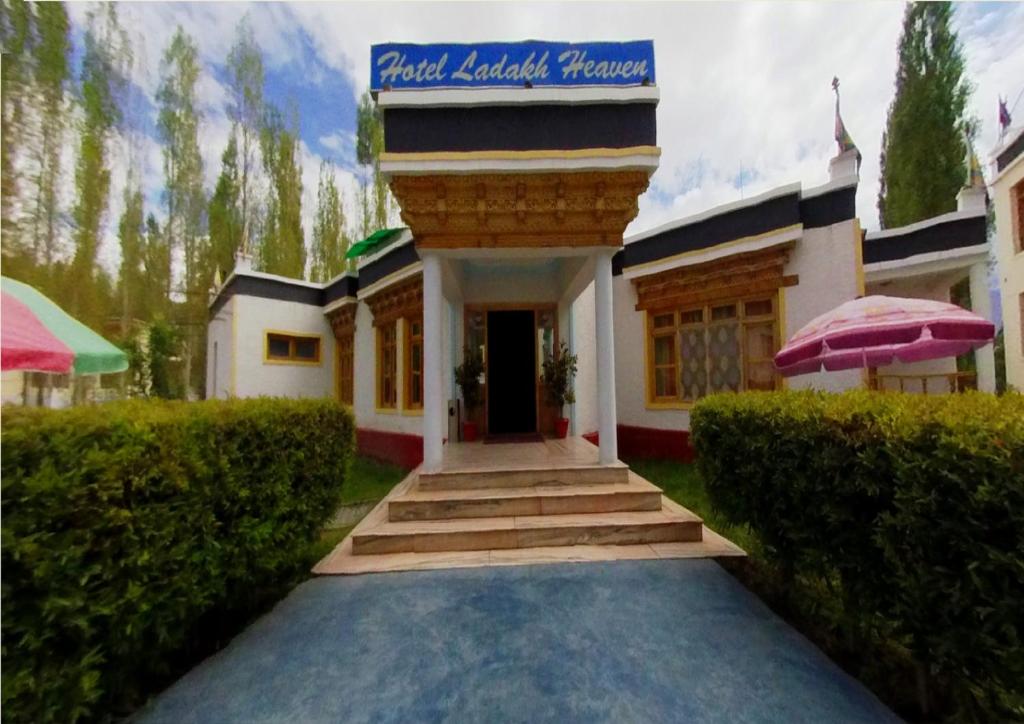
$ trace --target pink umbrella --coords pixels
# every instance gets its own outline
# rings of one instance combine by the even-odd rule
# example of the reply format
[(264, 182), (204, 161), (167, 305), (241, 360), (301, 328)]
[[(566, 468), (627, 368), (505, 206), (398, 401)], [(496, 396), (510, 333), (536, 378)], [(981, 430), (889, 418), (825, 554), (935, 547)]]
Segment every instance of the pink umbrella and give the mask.
[(1, 370), (27, 370), (43, 372), (68, 373), (71, 369), (75, 358), (73, 351), (45, 327), (29, 307), (7, 292), (2, 292), (2, 329), (0, 333), (0, 365)]
[(924, 299), (900, 298), (875, 295), (852, 300), (816, 318), (799, 330), (774, 358), (775, 366), (783, 376), (791, 376), (816, 372), (823, 368), (828, 371), (889, 365), (895, 360), (906, 362), (956, 356), (991, 342), (995, 333), (994, 323), (952, 304)]

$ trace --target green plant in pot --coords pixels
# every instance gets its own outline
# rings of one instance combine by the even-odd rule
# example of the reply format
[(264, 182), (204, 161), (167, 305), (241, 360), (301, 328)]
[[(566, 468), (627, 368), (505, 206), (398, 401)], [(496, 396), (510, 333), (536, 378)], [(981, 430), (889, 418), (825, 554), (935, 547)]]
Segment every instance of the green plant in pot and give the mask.
[(470, 419), (474, 411), (478, 408), (481, 397), (480, 377), (484, 371), (484, 361), (480, 351), (467, 346), (463, 353), (463, 363), (454, 368), (455, 382), (461, 389), (465, 414), (463, 422), (463, 441), (470, 442), (477, 440), (477, 427), (476, 422)]
[(574, 403), (575, 399), (572, 381), (577, 371), (577, 356), (569, 353), (567, 344), (563, 342), (543, 361), (543, 382), (550, 401), (559, 410), (559, 418), (556, 422), (556, 436), (563, 439), (567, 434), (569, 421), (563, 414), (565, 405)]

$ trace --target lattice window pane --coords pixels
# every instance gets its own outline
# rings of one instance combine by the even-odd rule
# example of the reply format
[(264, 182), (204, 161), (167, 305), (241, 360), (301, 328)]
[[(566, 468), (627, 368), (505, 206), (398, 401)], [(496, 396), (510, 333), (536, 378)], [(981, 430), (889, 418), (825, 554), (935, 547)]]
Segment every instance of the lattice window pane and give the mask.
[(693, 401), (705, 395), (707, 391), (707, 374), (706, 363), (707, 345), (705, 337), (705, 330), (702, 326), (682, 330), (680, 334), (681, 356), (681, 374), (682, 398), (687, 401)]
[(709, 367), (710, 387), (711, 391), (739, 391), (742, 379), (740, 364), (740, 334), (739, 323), (714, 325), (709, 328), (708, 348), (709, 352)]

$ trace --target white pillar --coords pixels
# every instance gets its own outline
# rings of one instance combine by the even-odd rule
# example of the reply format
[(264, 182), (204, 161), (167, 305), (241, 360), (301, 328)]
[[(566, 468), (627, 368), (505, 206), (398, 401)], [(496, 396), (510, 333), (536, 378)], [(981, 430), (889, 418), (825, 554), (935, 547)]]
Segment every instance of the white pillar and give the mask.
[(422, 430), (424, 454), (423, 469), (428, 472), (440, 471), (442, 460), (442, 448), (447, 412), (443, 391), (442, 350), (443, 299), (440, 258), (432, 254), (423, 254), (423, 306), (424, 404)]
[[(988, 264), (986, 260), (972, 265), (969, 272), (969, 281), (972, 311), (990, 321), (993, 320), (988, 279)], [(977, 370), (977, 386), (980, 391), (989, 392), (995, 392), (995, 372), (994, 345), (990, 343), (974, 351)]]
[(608, 464), (617, 461), (617, 435), (613, 319), (612, 274), (612, 251), (598, 253), (595, 266), (595, 298), (596, 348), (599, 425), (599, 460), (601, 464)]

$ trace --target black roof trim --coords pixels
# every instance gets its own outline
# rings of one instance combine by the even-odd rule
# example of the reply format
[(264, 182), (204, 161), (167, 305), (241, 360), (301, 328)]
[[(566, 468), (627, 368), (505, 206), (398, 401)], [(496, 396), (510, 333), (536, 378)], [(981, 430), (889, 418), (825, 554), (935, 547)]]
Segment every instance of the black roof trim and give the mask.
[(1024, 152), (1024, 132), (1020, 132), (1014, 142), (997, 155), (996, 160), (997, 172), (1001, 172), (1005, 168)]
[(648, 102), (581, 105), (549, 104), (501, 106), (409, 107), (384, 108), (384, 148), (388, 153), (554, 150), (575, 150), (593, 148), (621, 148), (656, 145), (656, 105)]
[(856, 199), (857, 185), (855, 184), (800, 200), (800, 217), (805, 229), (830, 226), (836, 223), (856, 218)]
[(210, 309), (211, 318), (217, 314), (233, 295), (243, 295), (319, 306), (323, 306), (321, 289), (291, 282), (283, 279), (273, 279), (244, 275), (234, 275), (220, 292)]
[(795, 191), (771, 198), (757, 204), (741, 207), (682, 226), (669, 229), (655, 235), (626, 245), (623, 250), (622, 266), (626, 268), (663, 259), (683, 253), (710, 248), (727, 242), (766, 233), (800, 223), (800, 210), (799, 191)]
[(419, 261), (419, 256), (413, 243), (408, 243), (390, 251), (359, 270), (360, 287), (365, 289), (378, 281)]
[(322, 305), (326, 306), (339, 299), (346, 297), (356, 297), (358, 292), (359, 284), (359, 280), (358, 276), (344, 275), (327, 286), (322, 291)]
[(863, 245), (863, 260), (865, 264), (899, 260), (922, 254), (980, 245), (987, 242), (987, 223), (986, 216), (980, 215), (950, 221), (918, 229), (902, 234), (873, 239), (865, 238)]

